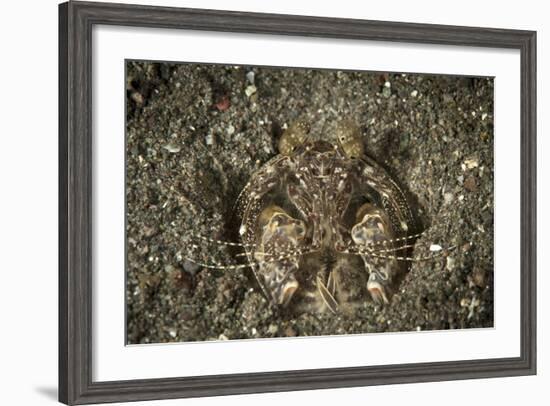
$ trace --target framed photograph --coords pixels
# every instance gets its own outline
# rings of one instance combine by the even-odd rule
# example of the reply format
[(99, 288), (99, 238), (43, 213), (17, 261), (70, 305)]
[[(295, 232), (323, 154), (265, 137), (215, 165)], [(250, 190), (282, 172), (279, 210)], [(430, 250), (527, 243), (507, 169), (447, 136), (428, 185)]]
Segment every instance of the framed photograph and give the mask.
[(59, 271), (59, 399), (67, 405), (524, 375), (536, 374), (536, 32), (528, 31), (80, 2), (60, 4)]

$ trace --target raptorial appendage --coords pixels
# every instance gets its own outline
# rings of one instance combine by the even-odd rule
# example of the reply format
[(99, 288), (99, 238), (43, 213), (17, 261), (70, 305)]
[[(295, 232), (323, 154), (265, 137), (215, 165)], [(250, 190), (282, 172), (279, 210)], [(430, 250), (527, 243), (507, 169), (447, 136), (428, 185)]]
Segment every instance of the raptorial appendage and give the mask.
[(392, 228), (387, 216), (384, 211), (372, 205), (367, 203), (360, 208), (357, 214), (358, 223), (351, 229), (351, 236), (355, 244), (365, 250), (360, 254), (366, 269), (369, 274), (369, 278), (367, 288), (374, 300), (379, 303), (389, 303), (389, 298), (391, 294), (392, 286), (399, 272), (403, 270), (403, 266), (394, 258), (390, 257), (386, 258), (380, 258), (369, 254), (367, 249), (375, 247), (378, 249), (373, 249), (373, 255), (382, 250), (389, 252), (394, 251), (394, 245), (393, 241), (394, 237)]
[(259, 218), (260, 232), (260, 245), (254, 252), (254, 259), (258, 265), (258, 273), (271, 297), (272, 303), (284, 306), (288, 304), (299, 285), (295, 275), (299, 267), (299, 257), (304, 254), (300, 249), (306, 233), (305, 223), (301, 220), (290, 217), (284, 210), (277, 206), (270, 206), (263, 210)]

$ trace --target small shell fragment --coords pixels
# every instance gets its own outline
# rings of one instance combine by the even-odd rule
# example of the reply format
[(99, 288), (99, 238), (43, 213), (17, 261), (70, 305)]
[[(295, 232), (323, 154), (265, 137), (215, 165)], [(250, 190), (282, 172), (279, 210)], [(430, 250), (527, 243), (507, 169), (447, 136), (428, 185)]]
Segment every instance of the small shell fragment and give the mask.
[(430, 249), (431, 252), (437, 252), (442, 250), (442, 247), (440, 245), (436, 244), (431, 244), (429, 249)]
[(255, 78), (255, 74), (254, 71), (249, 71), (246, 75), (246, 77), (249, 83), (253, 85), (254, 85)]
[(256, 93), (257, 89), (255, 85), (250, 85), (246, 87), (245, 92), (246, 96), (249, 97)]
[(470, 157), (466, 159), (465, 158), (464, 164), (467, 169), (470, 169), (477, 168), (479, 164), (477, 157)]
[(180, 152), (181, 148), (181, 147), (172, 143), (169, 143), (165, 145), (164, 144), (163, 149), (164, 149), (171, 153), (176, 153)]

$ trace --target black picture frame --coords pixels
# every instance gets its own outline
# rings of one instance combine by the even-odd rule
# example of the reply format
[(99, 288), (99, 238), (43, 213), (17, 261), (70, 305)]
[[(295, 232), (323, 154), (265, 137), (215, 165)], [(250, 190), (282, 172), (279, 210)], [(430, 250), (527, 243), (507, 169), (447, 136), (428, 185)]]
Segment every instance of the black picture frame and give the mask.
[[(68, 404), (80, 404), (224, 395), (449, 380), (527, 375), (536, 374), (536, 31), (527, 31), (328, 18), (206, 10), (79, 2), (69, 2), (59, 5), (59, 401)], [(307, 370), (120, 381), (94, 382), (92, 378), (92, 190), (92, 28), (95, 24), (269, 34), (464, 46), (518, 49), (521, 56), (521, 256), (521, 342), (520, 357), (509, 358)]]

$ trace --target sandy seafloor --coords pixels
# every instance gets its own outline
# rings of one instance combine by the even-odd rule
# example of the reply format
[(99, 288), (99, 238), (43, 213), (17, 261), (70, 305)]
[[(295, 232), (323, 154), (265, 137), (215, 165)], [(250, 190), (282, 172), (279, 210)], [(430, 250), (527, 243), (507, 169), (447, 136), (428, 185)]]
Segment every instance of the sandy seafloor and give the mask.
[[(387, 332), (492, 327), (493, 314), (493, 78), (330, 71), (300, 69), (127, 62), (127, 171), (126, 186), (127, 208), (127, 343), (144, 343)], [(276, 154), (277, 140), (284, 128), (298, 118), (309, 119), (313, 133), (319, 133), (325, 124), (343, 118), (351, 118), (362, 128), (367, 153), (389, 168), (419, 202), (419, 215), (429, 227), (418, 241), (413, 255), (423, 255), (431, 244), (456, 248), (434, 261), (414, 262), (390, 304), (382, 307), (367, 299), (355, 315), (302, 314), (274, 311), (263, 297), (250, 271), (213, 271), (199, 267), (184, 259), (195, 234), (221, 239), (235, 239), (235, 224), (232, 214), (233, 203), (252, 173)], [(234, 253), (217, 244), (203, 244), (192, 254), (199, 259), (234, 263)]]

